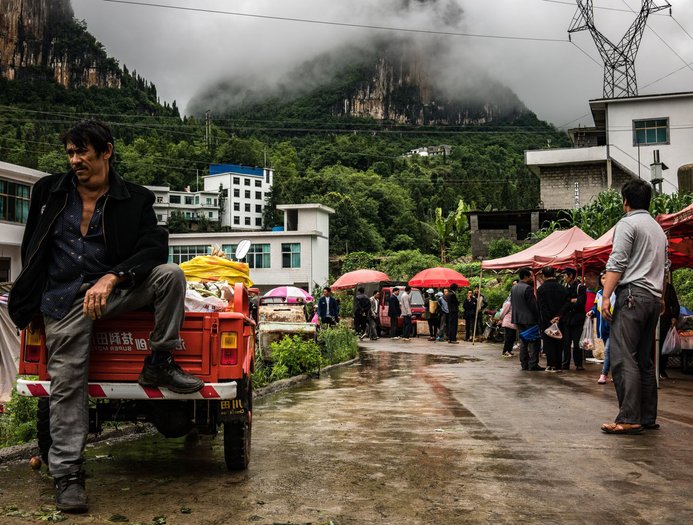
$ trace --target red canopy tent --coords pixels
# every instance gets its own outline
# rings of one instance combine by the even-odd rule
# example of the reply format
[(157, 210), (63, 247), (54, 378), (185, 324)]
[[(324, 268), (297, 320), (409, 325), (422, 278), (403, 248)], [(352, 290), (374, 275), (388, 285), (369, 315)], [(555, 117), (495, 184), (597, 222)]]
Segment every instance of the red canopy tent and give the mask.
[(581, 257), (581, 263), (584, 269), (585, 268), (600, 270), (604, 268), (611, 252), (613, 237), (615, 226), (614, 226), (592, 243), (585, 245), (582, 250)]
[(672, 270), (684, 267), (693, 267), (693, 204), (676, 213), (670, 214), (660, 214), (656, 219), (666, 233), (669, 240), (669, 256)]
[(585, 245), (595, 240), (586, 234), (578, 227), (574, 227), (567, 230), (556, 231), (527, 249), (512, 255), (482, 262), (482, 270), (515, 270), (525, 267), (536, 269), (549, 265), (564, 267), (571, 265), (576, 265), (580, 261), (575, 257), (575, 252), (581, 250)]

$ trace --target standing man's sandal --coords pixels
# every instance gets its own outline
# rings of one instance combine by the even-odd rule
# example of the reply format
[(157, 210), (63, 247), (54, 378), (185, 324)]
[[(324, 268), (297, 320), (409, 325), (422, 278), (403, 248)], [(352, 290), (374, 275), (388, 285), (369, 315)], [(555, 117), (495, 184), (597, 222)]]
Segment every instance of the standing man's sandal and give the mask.
[(606, 423), (601, 426), (602, 432), (609, 434), (637, 434), (641, 433), (645, 428), (641, 425), (636, 424), (620, 423)]

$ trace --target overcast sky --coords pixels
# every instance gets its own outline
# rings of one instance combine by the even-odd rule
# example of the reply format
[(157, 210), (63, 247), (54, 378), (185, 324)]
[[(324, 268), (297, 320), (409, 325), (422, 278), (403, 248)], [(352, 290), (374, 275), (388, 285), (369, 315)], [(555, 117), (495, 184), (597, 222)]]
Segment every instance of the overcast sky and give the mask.
[[(573, 34), (574, 45), (568, 42), (567, 30), (575, 13), (575, 0), (338, 0), (131, 0), (143, 2), (276, 17), (484, 35), (564, 40), (560, 42), (416, 34), (423, 43), (428, 39), (443, 39), (449, 56), (457, 58), (461, 75), (469, 62), (480, 63), (489, 74), (512, 88), (529, 109), (558, 126), (590, 124), (588, 100), (602, 97), (603, 67), (589, 32)], [(161, 8), (97, 0), (72, 0), (75, 16), (86, 21), (90, 32), (103, 44), (109, 54), (156, 85), (162, 101), (175, 101), (183, 111), (191, 99), (206, 87), (228, 78), (247, 80), (251, 89), (255, 78), (277, 79), (304, 61), (348, 43), (362, 44), (377, 35), (402, 35), (390, 31)], [(636, 64), (640, 94), (646, 94), (693, 90), (693, 0), (672, 0), (673, 18), (659, 14), (649, 18)], [(636, 16), (628, 8), (639, 10), (640, 0), (594, 0), (596, 27), (612, 41), (619, 41)]]

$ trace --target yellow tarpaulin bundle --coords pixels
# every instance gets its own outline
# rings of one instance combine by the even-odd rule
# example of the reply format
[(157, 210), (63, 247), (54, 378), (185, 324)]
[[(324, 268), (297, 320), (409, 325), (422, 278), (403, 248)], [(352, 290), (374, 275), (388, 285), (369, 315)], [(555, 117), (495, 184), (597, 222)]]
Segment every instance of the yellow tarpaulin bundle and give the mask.
[(179, 265), (184, 272), (187, 281), (197, 282), (201, 282), (225, 280), (231, 284), (242, 282), (248, 287), (252, 287), (253, 283), (249, 276), (249, 266), (245, 263), (235, 262), (219, 256), (197, 256), (190, 260)]

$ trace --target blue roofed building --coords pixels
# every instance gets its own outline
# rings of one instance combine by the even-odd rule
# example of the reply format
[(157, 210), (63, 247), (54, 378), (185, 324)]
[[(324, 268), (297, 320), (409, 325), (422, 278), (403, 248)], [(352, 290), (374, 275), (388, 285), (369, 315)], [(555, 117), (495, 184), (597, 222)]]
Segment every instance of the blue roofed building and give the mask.
[(203, 177), (205, 191), (219, 192), (220, 188), (224, 190), (226, 196), (223, 208), (220, 212), (221, 225), (236, 230), (260, 230), (263, 226), (262, 219), (266, 201), (273, 184), (273, 170), (269, 168), (252, 167), (232, 164), (211, 164), (209, 168), (209, 175)]

